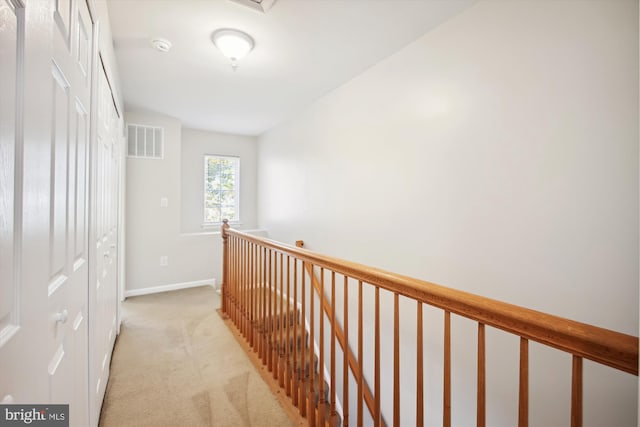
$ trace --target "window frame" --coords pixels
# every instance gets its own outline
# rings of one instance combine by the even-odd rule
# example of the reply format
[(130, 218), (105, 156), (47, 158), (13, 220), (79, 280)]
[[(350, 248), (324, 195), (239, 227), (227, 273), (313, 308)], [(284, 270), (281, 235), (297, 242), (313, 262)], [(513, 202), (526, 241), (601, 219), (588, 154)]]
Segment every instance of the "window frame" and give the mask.
[(240, 156), (215, 154), (204, 154), (203, 159), (203, 170), (202, 174), (203, 178), (203, 188), (202, 199), (203, 203), (202, 210), (202, 228), (208, 228), (222, 225), (222, 220), (219, 222), (206, 221), (207, 200), (208, 164), (208, 158), (230, 159), (235, 161), (235, 181), (234, 190), (235, 212), (236, 214), (234, 219), (227, 218), (230, 224), (240, 224), (240, 174), (241, 160)]

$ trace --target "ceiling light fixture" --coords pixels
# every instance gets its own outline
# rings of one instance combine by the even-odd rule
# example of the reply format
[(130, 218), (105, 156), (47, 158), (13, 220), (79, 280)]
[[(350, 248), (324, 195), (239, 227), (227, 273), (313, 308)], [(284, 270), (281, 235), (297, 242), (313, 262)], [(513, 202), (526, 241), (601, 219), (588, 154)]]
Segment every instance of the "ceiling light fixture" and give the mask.
[(212, 40), (215, 45), (222, 53), (226, 57), (230, 60), (232, 68), (235, 70), (238, 67), (237, 62), (246, 56), (254, 47), (254, 40), (247, 34), (241, 31), (234, 29), (219, 29), (212, 34)]
[(245, 6), (259, 12), (265, 13), (272, 7), (276, 0), (229, 0), (231, 2)]
[(151, 39), (151, 43), (154, 48), (159, 51), (165, 53), (169, 51), (171, 49), (172, 45), (170, 41), (166, 39), (160, 38), (156, 38), (152, 40)]

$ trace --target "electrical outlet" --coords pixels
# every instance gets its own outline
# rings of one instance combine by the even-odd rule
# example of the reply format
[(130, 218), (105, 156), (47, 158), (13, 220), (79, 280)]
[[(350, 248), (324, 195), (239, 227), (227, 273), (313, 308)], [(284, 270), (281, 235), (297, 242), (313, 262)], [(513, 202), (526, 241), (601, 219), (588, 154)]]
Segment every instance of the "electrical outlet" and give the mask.
[(160, 259), (160, 266), (168, 266), (168, 256), (161, 256)]

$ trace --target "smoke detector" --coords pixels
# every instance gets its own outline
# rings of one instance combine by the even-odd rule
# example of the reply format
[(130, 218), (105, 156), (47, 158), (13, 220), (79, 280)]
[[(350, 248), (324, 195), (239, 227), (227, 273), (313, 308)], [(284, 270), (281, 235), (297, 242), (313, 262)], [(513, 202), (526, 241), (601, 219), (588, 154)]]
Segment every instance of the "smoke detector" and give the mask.
[(265, 13), (272, 7), (276, 0), (229, 0), (231, 2), (245, 6), (259, 12)]
[(151, 39), (151, 43), (154, 48), (159, 51), (164, 53), (168, 52), (171, 48), (173, 44), (169, 41), (165, 39), (161, 38), (156, 38), (152, 40)]

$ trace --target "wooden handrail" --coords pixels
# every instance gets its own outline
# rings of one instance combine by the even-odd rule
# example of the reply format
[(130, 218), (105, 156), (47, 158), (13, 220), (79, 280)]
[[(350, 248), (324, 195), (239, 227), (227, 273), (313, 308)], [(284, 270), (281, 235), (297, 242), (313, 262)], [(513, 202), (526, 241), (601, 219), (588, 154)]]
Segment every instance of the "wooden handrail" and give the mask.
[(293, 256), (303, 261), (399, 294), (479, 322), (599, 363), (638, 376), (638, 337), (625, 334), (529, 309), (438, 285), (433, 283), (338, 259), (264, 238), (250, 235), (230, 228), (223, 228), (223, 239), (229, 234)]
[[(343, 350), (347, 352), (349, 366), (357, 380), (359, 373), (358, 362), (353, 352), (349, 346), (342, 329), (337, 323), (335, 329), (337, 339)], [(371, 414), (374, 414), (374, 398), (367, 380), (363, 378), (363, 392), (364, 400)], [(308, 263), (304, 263), (304, 267), (312, 282), (313, 286), (318, 294), (322, 291), (321, 288), (320, 283), (313, 271), (312, 265)], [(333, 322), (332, 311), (332, 306), (326, 297), (323, 301), (323, 309), (330, 322)], [(302, 248), (304, 243), (301, 239), (295, 242), (296, 247)], [(386, 427), (386, 424), (383, 417), (382, 420), (382, 425)]]

